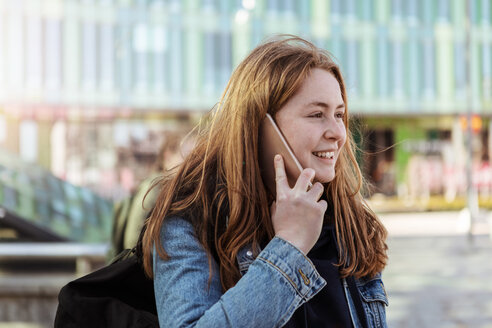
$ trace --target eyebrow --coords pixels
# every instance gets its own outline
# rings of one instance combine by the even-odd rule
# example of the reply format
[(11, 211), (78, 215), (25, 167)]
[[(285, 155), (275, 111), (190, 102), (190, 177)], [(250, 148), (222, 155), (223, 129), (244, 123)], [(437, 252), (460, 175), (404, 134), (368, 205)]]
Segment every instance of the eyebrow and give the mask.
[[(310, 103), (309, 103), (305, 106), (308, 107), (314, 106), (328, 108), (332, 107), (328, 104), (324, 102), (319, 101), (315, 101)], [(344, 110), (345, 106), (342, 102), (342, 104), (337, 105), (335, 109), (339, 109), (343, 108)]]

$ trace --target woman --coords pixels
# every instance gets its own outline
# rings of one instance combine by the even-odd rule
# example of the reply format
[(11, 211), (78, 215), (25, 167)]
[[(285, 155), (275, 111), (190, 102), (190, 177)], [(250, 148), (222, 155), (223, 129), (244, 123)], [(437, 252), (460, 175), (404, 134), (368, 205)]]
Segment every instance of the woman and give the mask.
[[(360, 194), (362, 178), (354, 156), (353, 141), (349, 132), (346, 93), (340, 70), (325, 51), (298, 37), (281, 37), (258, 46), (234, 71), (219, 104), (197, 139), (196, 146), (177, 170), (163, 179), (155, 208), (148, 221), (144, 241), (144, 266), (148, 275), (153, 277), (160, 327), (386, 327), (385, 310), (386, 297), (380, 275), (386, 263), (386, 231), (375, 215), (365, 204)], [(273, 116), (304, 170), (293, 186), (288, 186), (282, 156), (275, 157), (276, 198), (269, 194), (262, 179), (259, 164), (259, 127), (268, 112)]]

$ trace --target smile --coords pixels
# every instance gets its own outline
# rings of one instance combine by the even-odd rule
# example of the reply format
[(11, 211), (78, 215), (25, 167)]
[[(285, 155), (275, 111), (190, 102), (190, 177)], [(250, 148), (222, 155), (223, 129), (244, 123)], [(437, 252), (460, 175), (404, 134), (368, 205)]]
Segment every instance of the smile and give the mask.
[(314, 155), (318, 157), (323, 158), (333, 159), (335, 154), (334, 152), (313, 152), (313, 156)]

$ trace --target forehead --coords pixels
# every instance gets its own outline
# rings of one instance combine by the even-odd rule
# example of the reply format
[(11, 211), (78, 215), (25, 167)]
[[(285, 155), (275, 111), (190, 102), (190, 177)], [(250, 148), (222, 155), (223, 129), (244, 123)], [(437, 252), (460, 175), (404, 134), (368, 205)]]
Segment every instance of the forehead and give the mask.
[(323, 69), (315, 68), (310, 73), (303, 82), (300, 87), (298, 91), (294, 96), (299, 96), (313, 98), (319, 98), (319, 101), (334, 103), (338, 103), (335, 105), (343, 104), (343, 99), (341, 93), (340, 85), (338, 81), (333, 74)]

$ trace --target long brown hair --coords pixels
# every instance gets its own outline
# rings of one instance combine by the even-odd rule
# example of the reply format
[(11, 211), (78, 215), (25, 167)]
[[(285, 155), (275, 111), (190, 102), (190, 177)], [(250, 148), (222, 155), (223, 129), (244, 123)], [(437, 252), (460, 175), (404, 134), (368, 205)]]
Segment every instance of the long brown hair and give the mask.
[[(234, 286), (241, 277), (235, 259), (241, 247), (252, 245), (254, 249), (267, 243), (274, 235), (269, 211), (268, 196), (261, 178), (258, 160), (258, 132), (260, 123), (267, 113), (274, 115), (296, 92), (312, 69), (321, 68), (333, 74), (340, 84), (343, 99), (347, 108), (345, 85), (340, 71), (328, 52), (318, 48), (311, 43), (295, 36), (281, 36), (263, 43), (253, 50), (239, 65), (233, 73), (219, 103), (202, 126), (198, 134), (195, 147), (176, 171), (164, 177), (160, 182), (160, 189), (155, 208), (147, 222), (147, 228), (143, 240), (145, 272), (152, 277), (152, 250), (155, 243), (158, 254), (165, 260), (167, 255), (160, 241), (160, 232), (165, 218), (178, 214), (193, 223), (197, 237), (209, 254), (209, 269), (213, 258), (219, 263), (220, 277), (224, 291)], [(374, 213), (366, 206), (360, 193), (364, 181), (354, 155), (354, 143), (351, 134), (347, 133), (347, 142), (336, 165), (336, 178), (325, 185), (326, 193), (333, 218), (326, 218), (334, 221), (340, 249), (340, 270), (342, 277), (353, 275), (357, 277), (374, 275), (383, 269), (387, 261), (385, 240), (387, 232)], [(349, 120), (345, 115), (345, 127), (349, 133)]]

